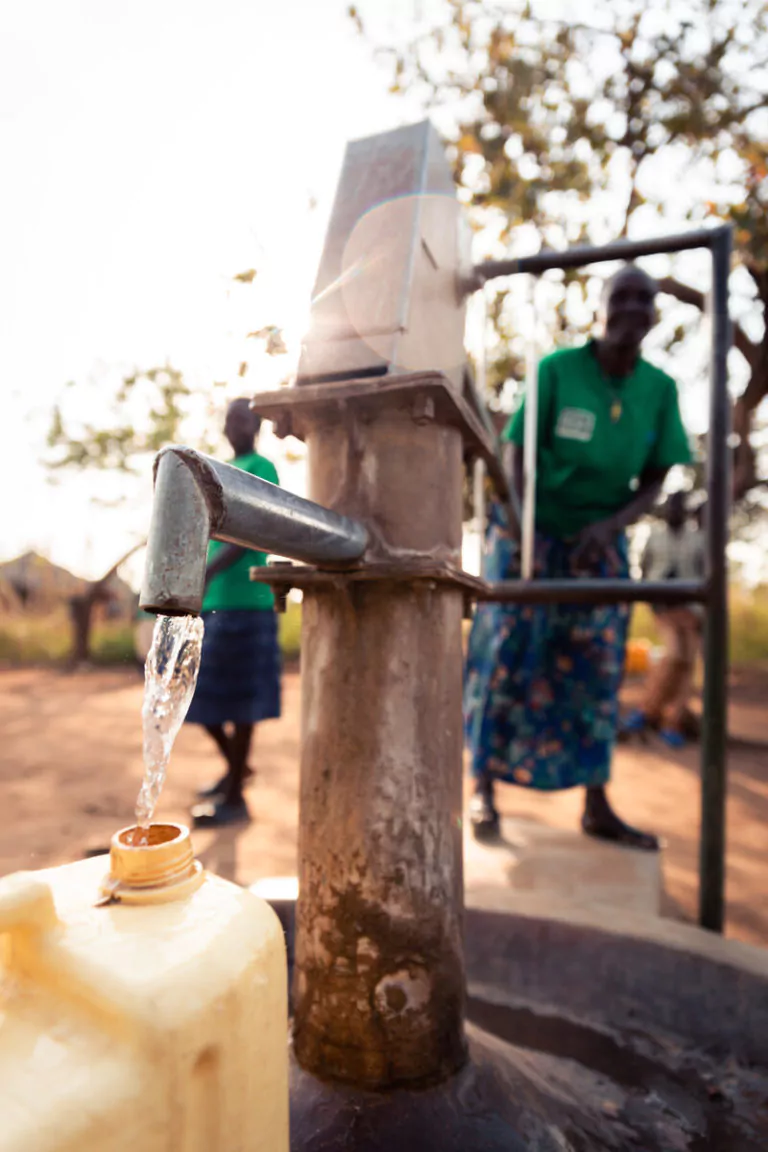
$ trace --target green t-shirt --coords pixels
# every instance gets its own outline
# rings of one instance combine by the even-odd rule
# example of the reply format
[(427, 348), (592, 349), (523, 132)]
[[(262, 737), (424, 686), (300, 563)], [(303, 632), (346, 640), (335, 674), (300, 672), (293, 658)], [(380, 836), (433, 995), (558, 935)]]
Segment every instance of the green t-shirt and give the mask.
[[(690, 445), (681, 420), (676, 385), (670, 376), (640, 358), (630, 376), (620, 380), (607, 378), (598, 362), (593, 342), (583, 347), (558, 351), (540, 360), (538, 375), (537, 465), (536, 526), (560, 539), (572, 537), (589, 524), (612, 515), (630, 502), (638, 479), (647, 467), (664, 469), (691, 461)], [(524, 439), (524, 401), (509, 420), (502, 438), (521, 446)]]
[[(274, 607), (274, 596), (269, 585), (250, 581), (249, 572), (252, 567), (266, 565), (267, 554), (257, 551), (248, 551), (228, 568), (213, 577), (206, 591), (203, 603), (203, 611), (214, 611), (252, 609), (267, 610)], [(274, 484), (279, 484), (277, 472), (272, 462), (257, 453), (236, 457), (229, 463), (253, 475)], [(209, 545), (208, 558), (209, 563), (226, 544), (212, 540)]]

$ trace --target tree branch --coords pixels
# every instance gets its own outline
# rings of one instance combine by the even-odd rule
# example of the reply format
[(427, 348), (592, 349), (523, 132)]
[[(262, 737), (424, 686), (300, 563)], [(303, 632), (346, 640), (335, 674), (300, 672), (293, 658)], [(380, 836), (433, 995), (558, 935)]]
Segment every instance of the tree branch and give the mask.
[(762, 366), (756, 365), (751, 374), (750, 378), (744, 391), (737, 400), (737, 404), (742, 404), (748, 412), (752, 413), (768, 393), (768, 360), (764, 360)]
[[(673, 296), (681, 302), (691, 305), (703, 312), (706, 308), (706, 295), (702, 292), (671, 277), (664, 277), (657, 281), (659, 289), (662, 293)], [(733, 338), (735, 347), (740, 351), (747, 361), (750, 368), (754, 371), (757, 365), (759, 353), (759, 347), (752, 342), (738, 323), (733, 323)]]
[(141, 540), (130, 547), (110, 568), (96, 583), (102, 584), (107, 583), (122, 565), (126, 561), (137, 551), (146, 544), (146, 540)]
[(701, 311), (705, 311), (706, 298), (704, 293), (679, 281), (672, 277), (665, 277), (657, 280), (658, 289), (663, 293), (672, 296), (680, 301), (692, 305)]
[(137, 551), (147, 543), (144, 539), (135, 544), (118, 559), (102, 577), (90, 582), (86, 591), (85, 598), (92, 602), (98, 599), (109, 580), (113, 577), (124, 562), (128, 559)]

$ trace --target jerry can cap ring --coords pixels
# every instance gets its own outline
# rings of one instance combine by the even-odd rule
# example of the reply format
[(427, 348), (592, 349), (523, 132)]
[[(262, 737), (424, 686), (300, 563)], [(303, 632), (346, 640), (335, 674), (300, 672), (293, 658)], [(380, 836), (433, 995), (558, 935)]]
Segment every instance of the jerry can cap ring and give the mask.
[(121, 829), (112, 838), (110, 853), (110, 871), (100, 887), (102, 899), (137, 904), (165, 903), (191, 895), (203, 882), (205, 873), (201, 863), (195, 859), (188, 828), (182, 825), (167, 823), (150, 825), (143, 842), (135, 843), (140, 831), (136, 825)]

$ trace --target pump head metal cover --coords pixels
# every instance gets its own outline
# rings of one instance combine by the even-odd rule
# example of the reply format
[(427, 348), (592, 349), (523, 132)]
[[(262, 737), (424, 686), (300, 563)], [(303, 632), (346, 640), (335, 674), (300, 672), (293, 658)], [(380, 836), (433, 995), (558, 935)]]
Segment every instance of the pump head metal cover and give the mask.
[(298, 372), (298, 384), (384, 375), (394, 371), (441, 370), (462, 388), (465, 370), (464, 333), (464, 283), (471, 274), (469, 230), (458, 201), (452, 172), (436, 129), (427, 120), (417, 124), (351, 142), (347, 147), (314, 291), (309, 330)]

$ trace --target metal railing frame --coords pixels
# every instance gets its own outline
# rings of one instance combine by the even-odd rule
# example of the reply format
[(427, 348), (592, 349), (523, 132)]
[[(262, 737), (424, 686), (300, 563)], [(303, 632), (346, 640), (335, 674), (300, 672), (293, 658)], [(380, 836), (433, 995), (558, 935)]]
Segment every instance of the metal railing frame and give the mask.
[[(702, 768), (699, 923), (710, 930), (722, 931), (724, 916), (724, 874), (726, 781), (727, 593), (726, 551), (730, 490), (728, 438), (730, 411), (727, 383), (727, 356), (730, 343), (728, 289), (731, 249), (731, 228), (721, 227), (669, 238), (638, 242), (624, 241), (598, 248), (578, 248), (565, 252), (546, 252), (518, 260), (489, 262), (475, 267), (474, 289), (495, 277), (526, 274), (660, 253), (709, 248), (713, 258), (711, 387), (708, 464), (707, 569), (705, 581), (557, 580), (511, 580), (492, 583), (476, 581), (472, 593), (477, 599), (501, 602), (702, 602), (708, 607), (704, 646), (705, 669)], [(178, 447), (161, 452), (156, 463), (156, 490), (141, 603), (148, 611), (174, 613), (201, 611), (208, 538), (273, 552), (302, 561), (333, 567), (362, 559), (369, 537), (364, 525), (188, 449)]]
[(653, 583), (629, 580), (599, 581), (510, 580), (489, 584), (482, 598), (494, 602), (591, 602), (596, 603), (698, 601), (707, 606), (704, 646), (704, 680), (701, 755), (701, 820), (698, 917), (701, 927), (721, 933), (724, 925), (726, 764), (727, 734), (728, 609), (726, 553), (731, 490), (729, 442), (730, 410), (727, 381), (727, 358), (732, 336), (728, 310), (728, 287), (733, 235), (729, 225), (672, 236), (641, 241), (620, 241), (600, 247), (578, 247), (562, 252), (547, 251), (519, 259), (485, 262), (474, 267), (476, 286), (495, 278), (521, 274), (538, 275), (549, 269), (562, 269), (695, 249), (709, 249), (712, 259), (710, 389), (707, 471), (706, 576), (702, 582), (665, 581)]

